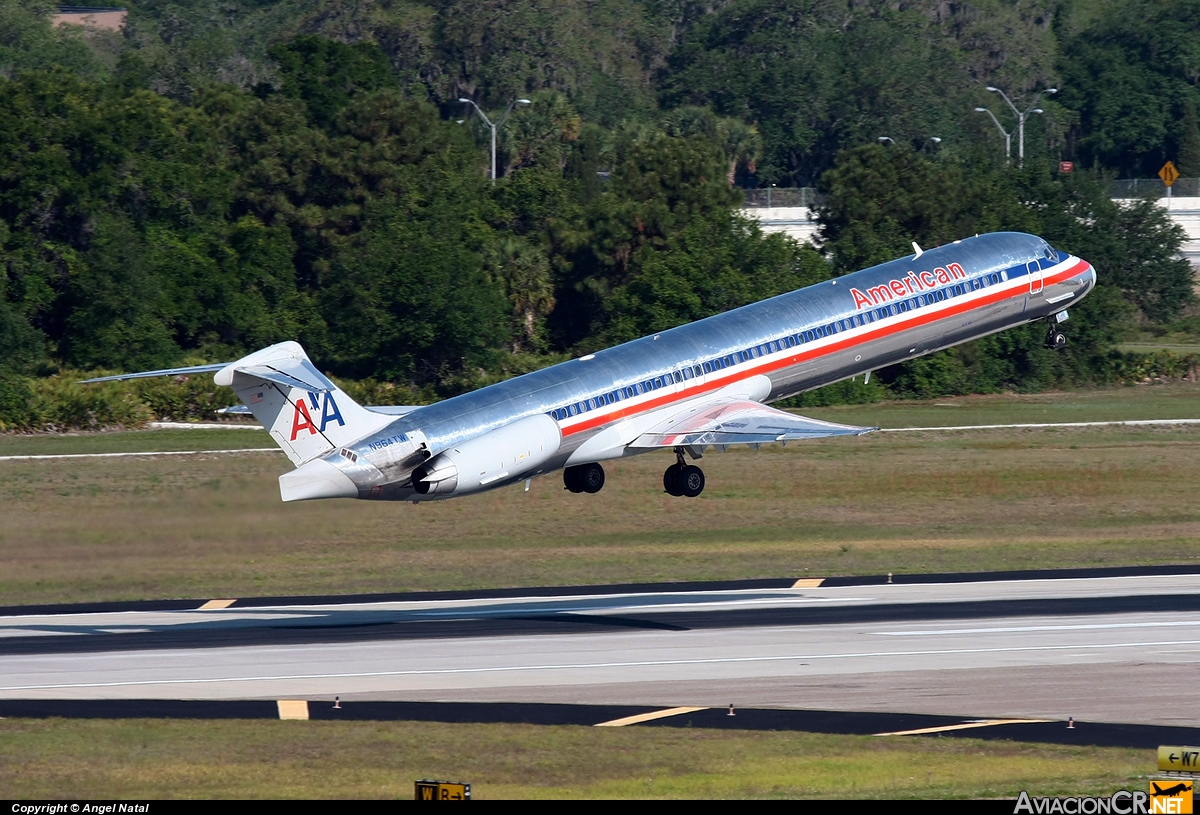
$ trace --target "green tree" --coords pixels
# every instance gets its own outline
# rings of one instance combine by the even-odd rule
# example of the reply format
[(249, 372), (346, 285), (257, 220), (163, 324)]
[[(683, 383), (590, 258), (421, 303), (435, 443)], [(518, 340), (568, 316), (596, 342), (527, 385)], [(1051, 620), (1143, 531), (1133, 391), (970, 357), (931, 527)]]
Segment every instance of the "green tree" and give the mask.
[(906, 4), (832, 2), (815, 4), (806, 0), (736, 0), (700, 20), (670, 57), (670, 71), (664, 81), (664, 101), (670, 105), (710, 105), (718, 114), (757, 124), (764, 143), (764, 157), (757, 170), (760, 180), (799, 185), (816, 181), (840, 149), (888, 135), (898, 141), (954, 136), (962, 132), (963, 110), (968, 109), (970, 78), (957, 69), (959, 51), (935, 22), (934, 10), (924, 12)]
[(977, 211), (960, 167), (953, 163), (934, 160), (902, 144), (891, 145), (869, 144), (839, 154), (837, 165), (821, 178), (821, 188), (826, 197), (818, 212), (824, 245), (838, 273), (851, 272), (910, 253), (913, 240), (926, 247), (941, 245), (975, 231), (968, 222)]
[(1155, 0), (1125, 0), (1101, 5), (1090, 24), (1064, 41), (1062, 102), (1079, 113), (1077, 136), (1080, 155), (1087, 162), (1114, 169), (1126, 177), (1154, 175), (1165, 160), (1176, 130), (1176, 102), (1181, 99), (1194, 99), (1195, 86), (1200, 77), (1200, 0), (1178, 0), (1166, 4)]
[(486, 109), (503, 109), (512, 99), (545, 89), (562, 92), (586, 118), (610, 128), (631, 115), (643, 115), (653, 110), (652, 71), (662, 60), (667, 43), (646, 4), (632, 0), (451, 0), (440, 6), (436, 28), (438, 39), (437, 70), (427, 71), (431, 98), (446, 105), (465, 95), (471, 97)]
[(42, 0), (0, 0), (0, 76), (13, 77), (22, 71), (31, 70), (43, 71), (58, 67), (89, 76), (102, 74), (102, 68), (87, 47), (82, 30), (75, 26), (52, 27), (50, 19), (56, 6)]
[(734, 186), (737, 168), (743, 167), (751, 173), (755, 172), (757, 163), (762, 157), (763, 146), (761, 137), (756, 126), (731, 118), (718, 117), (707, 108), (686, 105), (668, 112), (663, 118), (661, 128), (670, 135), (685, 137), (698, 137), (710, 140), (720, 145), (728, 166), (726, 177), (729, 184)]
[(534, 94), (529, 107), (519, 110), (519, 114), (510, 118), (503, 131), (503, 146), (507, 155), (502, 174), (506, 175), (516, 168), (543, 165), (561, 173), (566, 164), (574, 142), (579, 138), (582, 122), (581, 117), (564, 94), (556, 91), (543, 90)]
[(606, 304), (608, 323), (599, 333), (593, 345), (610, 345), (667, 329), (819, 282), (829, 276), (829, 266), (812, 247), (802, 246), (780, 235), (764, 236), (755, 222), (725, 209), (694, 219), (661, 250), (646, 253), (628, 282), (615, 288)]
[(180, 350), (171, 329), (183, 305), (174, 301), (155, 271), (146, 241), (129, 219), (119, 216), (104, 216), (96, 219), (90, 249), (73, 264), (71, 277), (62, 304), (67, 313), (60, 351), (65, 361), (80, 368), (111, 366), (126, 370), (143, 370), (167, 367), (177, 360)]
[(584, 123), (581, 127), (579, 136), (568, 155), (564, 173), (565, 178), (578, 182), (580, 200), (586, 204), (599, 196), (602, 190), (602, 184), (600, 180), (602, 143), (605, 136), (603, 129), (594, 124)]
[(1198, 116), (1195, 101), (1189, 97), (1184, 104), (1184, 113), (1179, 125), (1179, 145), (1177, 155), (1177, 168), (1183, 177), (1190, 178), (1200, 177), (1200, 116)]
[(572, 347), (587, 335), (602, 331), (607, 318), (606, 301), (613, 289), (629, 282), (637, 273), (643, 259), (667, 246), (694, 220), (726, 211), (740, 199), (740, 193), (726, 184), (724, 158), (718, 145), (710, 139), (676, 137), (650, 126), (630, 126), (616, 137), (615, 163), (609, 183), (602, 194), (588, 204), (577, 229), (562, 242), (564, 256), (556, 294), (557, 306), (551, 327), (559, 347)]
[(491, 350), (512, 344), (510, 316), (515, 305), (506, 302), (503, 284), (490, 276), (485, 254), (496, 237), (487, 222), (487, 181), (470, 170), (475, 157), (460, 145), (405, 169), (410, 182), (405, 192), (367, 205), (364, 230), (337, 250), (332, 283), (322, 293), (322, 310), (330, 327), (331, 357), (338, 371), (360, 377), (369, 375), (419, 383), (442, 383), (471, 366), (481, 365)]
[(987, 392), (1002, 389), (1038, 389), (1064, 384), (1107, 380), (1114, 367), (1113, 345), (1131, 328), (1137, 309), (1149, 320), (1169, 320), (1192, 302), (1190, 267), (1176, 257), (1183, 235), (1151, 201), (1121, 207), (1108, 198), (1105, 178), (1084, 171), (1061, 177), (1032, 165), (1024, 171), (973, 168), (968, 174), (955, 161), (931, 161), (907, 150), (872, 145), (846, 152), (821, 181), (828, 197), (820, 212), (827, 247), (838, 271), (849, 271), (911, 253), (910, 240), (928, 248), (979, 232), (1015, 230), (1041, 235), (1058, 248), (1086, 258), (1097, 267), (1100, 286), (1071, 313), (1070, 344), (1063, 354), (1041, 348), (1045, 327), (1037, 325), (1011, 330), (881, 372), (879, 377), (898, 395), (924, 397), (947, 393)]
[(386, 56), (376, 45), (369, 43), (346, 44), (314, 35), (303, 35), (270, 48), (269, 55), (278, 62), (283, 95), (304, 101), (310, 122), (323, 129), (329, 130), (339, 115), (356, 95), (395, 86)]
[(498, 275), (508, 299), (512, 305), (512, 353), (530, 350), (538, 350), (543, 346), (541, 324), (554, 306), (554, 288), (548, 259), (542, 249), (512, 235), (499, 241)]

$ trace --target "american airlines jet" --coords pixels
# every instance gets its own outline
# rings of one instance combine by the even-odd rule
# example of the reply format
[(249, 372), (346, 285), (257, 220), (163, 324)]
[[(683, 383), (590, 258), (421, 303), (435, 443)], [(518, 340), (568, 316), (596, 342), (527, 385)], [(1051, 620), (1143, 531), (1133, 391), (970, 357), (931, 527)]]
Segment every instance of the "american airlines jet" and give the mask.
[(562, 469), (565, 488), (574, 493), (596, 493), (605, 485), (604, 461), (662, 449), (674, 450), (677, 461), (664, 472), (663, 486), (670, 495), (696, 497), (705, 489), (704, 473), (695, 463), (706, 449), (865, 433), (874, 430), (814, 420), (769, 407), (767, 403), (971, 340), (1032, 321), (1048, 321), (1047, 346), (1061, 349), (1067, 340), (1059, 328), (1068, 310), (1096, 285), (1092, 265), (1026, 233), (995, 233), (978, 236), (915, 254), (582, 357), (424, 407), (362, 407), (318, 371), (297, 342), (283, 342), (229, 363), (113, 376), (89, 381), (214, 372), (216, 384), (233, 388), (245, 405), (233, 410), (253, 413), (297, 467), (279, 478), (282, 501), (330, 498), (427, 501), (467, 495), (521, 482)]

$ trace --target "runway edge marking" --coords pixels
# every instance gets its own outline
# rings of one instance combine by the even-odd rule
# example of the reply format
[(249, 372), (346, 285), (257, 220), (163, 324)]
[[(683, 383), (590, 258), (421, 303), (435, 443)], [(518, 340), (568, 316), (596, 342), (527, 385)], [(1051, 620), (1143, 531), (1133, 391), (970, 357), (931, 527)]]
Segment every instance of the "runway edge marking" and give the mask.
[(879, 428), (876, 432), (885, 433), (908, 432), (960, 431), (1003, 429), (1030, 429), (1081, 428), (1115, 426), (1189, 425), (1200, 424), (1199, 418), (1184, 418), (1182, 419), (1162, 419), (1084, 422), (1004, 424), (953, 426)]
[(621, 718), (599, 723), (594, 727), (621, 727), (695, 712), (708, 709), (704, 707), (675, 707)]
[(1054, 721), (1045, 719), (1022, 719), (1000, 719), (971, 721), (958, 724), (900, 731), (876, 733), (875, 736), (899, 736), (928, 734), (987, 727), (1014, 724), (1046, 723)]
[(0, 456), (0, 461), (51, 460), (95, 458), (150, 457), (256, 453), (262, 452), (273, 453), (282, 452), (277, 448), (240, 448), (234, 449), (185, 451), (151, 451), (73, 454), (19, 455)]

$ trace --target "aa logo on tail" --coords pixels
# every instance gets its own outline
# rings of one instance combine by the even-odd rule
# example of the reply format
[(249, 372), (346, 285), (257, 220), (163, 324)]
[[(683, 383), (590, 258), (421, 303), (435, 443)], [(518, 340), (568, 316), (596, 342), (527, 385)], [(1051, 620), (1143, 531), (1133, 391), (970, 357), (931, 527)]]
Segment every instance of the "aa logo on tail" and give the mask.
[(290, 440), (294, 442), (301, 431), (306, 431), (311, 436), (319, 432), (323, 433), (330, 421), (335, 420), (339, 426), (344, 426), (345, 422), (331, 392), (324, 393), (323, 404), (319, 404), (318, 394), (314, 392), (307, 392), (308, 401), (313, 412), (320, 410), (320, 416), (319, 427), (313, 419), (308, 406), (303, 398), (296, 401)]

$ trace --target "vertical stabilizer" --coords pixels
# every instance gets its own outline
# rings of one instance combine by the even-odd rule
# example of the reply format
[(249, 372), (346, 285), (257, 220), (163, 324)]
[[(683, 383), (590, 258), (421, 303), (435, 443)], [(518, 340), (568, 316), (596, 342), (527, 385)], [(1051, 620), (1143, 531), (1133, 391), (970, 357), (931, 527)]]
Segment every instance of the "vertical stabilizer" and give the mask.
[(226, 366), (216, 373), (214, 380), (217, 385), (231, 387), (296, 466), (355, 441), (387, 425), (394, 417), (371, 412), (360, 406), (313, 366), (301, 346), (292, 340), (256, 352)]

